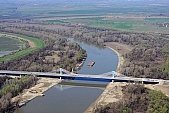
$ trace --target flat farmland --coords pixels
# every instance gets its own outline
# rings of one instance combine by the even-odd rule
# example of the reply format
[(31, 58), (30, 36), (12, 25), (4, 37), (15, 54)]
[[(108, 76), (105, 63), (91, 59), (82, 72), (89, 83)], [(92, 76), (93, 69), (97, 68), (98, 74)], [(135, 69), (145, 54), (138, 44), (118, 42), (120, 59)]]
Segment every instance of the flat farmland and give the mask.
[(0, 51), (12, 51), (20, 49), (20, 46), (22, 46), (22, 43), (18, 40), (6, 37), (0, 36)]
[(92, 19), (89, 19), (87, 23), (85, 25), (92, 27), (101, 27), (113, 29), (126, 30), (138, 31), (149, 32), (160, 32), (167, 33), (169, 29), (169, 28), (163, 27), (161, 25), (166, 22), (169, 22), (169, 18), (155, 18), (157, 19), (152, 18), (152, 19), (150, 18), (148, 19), (144, 17), (140, 17), (136, 18), (132, 17), (128, 18), (124, 17), (120, 17), (116, 16), (118, 17), (110, 17), (100, 18), (100, 20), (96, 19), (94, 22), (94, 20), (90, 21)]
[(75, 16), (75, 17), (59, 19), (60, 18), (44, 18), (44, 21), (42, 17), (40, 20), (46, 23), (50, 23), (71, 24), (86, 25), (84, 26), (94, 27), (107, 28), (121, 30), (137, 31), (142, 32), (151, 32), (164, 33), (168, 33), (169, 27), (166, 27), (162, 26), (164, 22), (165, 23), (169, 23), (169, 17), (150, 17), (148, 18), (144, 16), (140, 16), (136, 17), (132, 15), (126, 15), (122, 16), (116, 15), (118, 16), (102, 16), (94, 17), (90, 16), (86, 17), (86, 16), (80, 18)]

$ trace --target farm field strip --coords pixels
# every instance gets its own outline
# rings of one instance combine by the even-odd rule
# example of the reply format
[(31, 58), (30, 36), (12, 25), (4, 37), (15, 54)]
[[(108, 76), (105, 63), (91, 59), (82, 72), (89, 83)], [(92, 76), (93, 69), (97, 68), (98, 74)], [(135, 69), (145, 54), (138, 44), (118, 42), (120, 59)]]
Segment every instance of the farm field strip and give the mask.
[[(125, 30), (143, 31), (144, 32), (159, 32), (168, 33), (168, 28), (159, 26), (166, 22), (169, 23), (169, 18), (163, 17), (157, 18), (151, 17), (153, 18), (139, 17), (128, 17), (128, 18), (120, 16), (115, 16), (111, 18), (107, 17), (101, 17), (97, 16), (99, 17), (91, 17), (81, 18), (63, 19), (56, 19), (58, 22), (61, 21), (60, 23), (67, 22), (75, 24), (80, 24), (85, 25), (91, 27), (98, 27), (114, 29)], [(52, 21), (51, 19), (50, 21)]]
[(0, 63), (7, 60), (10, 60), (25, 56), (25, 55), (29, 55), (28, 54), (33, 52), (44, 47), (45, 47), (45, 46), (44, 42), (36, 38), (34, 38), (22, 35), (17, 34), (5, 33), (0, 33), (2, 34), (11, 36), (15, 36), (21, 38), (22, 39), (29, 40), (31, 44), (34, 44), (34, 46), (31, 46), (30, 44), (30, 48), (25, 49), (20, 51), (18, 51), (13, 54), (6, 55), (0, 58)]
[(3, 51), (1, 52), (5, 51), (9, 51), (18, 50), (20, 47), (21, 45), (23, 48), (22, 42), (19, 40), (15, 40), (17, 39), (5, 37), (0, 35), (0, 51)]

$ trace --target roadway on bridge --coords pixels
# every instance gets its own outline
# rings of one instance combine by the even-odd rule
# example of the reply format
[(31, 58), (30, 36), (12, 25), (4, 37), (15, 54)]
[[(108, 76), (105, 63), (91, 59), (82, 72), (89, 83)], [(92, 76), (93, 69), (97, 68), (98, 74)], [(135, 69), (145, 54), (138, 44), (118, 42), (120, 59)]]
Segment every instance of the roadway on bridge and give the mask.
[(53, 73), (49, 72), (34, 72), (18, 71), (12, 71), (4, 70), (0, 70), (0, 74), (7, 75), (16, 75), (20, 76), (21, 75), (34, 75), (42, 77), (46, 77), (59, 78), (64, 78), (62, 79), (68, 78), (72, 78), (76, 80), (92, 80), (90, 81), (94, 80), (94, 81), (98, 79), (98, 81), (102, 81), (106, 80), (110, 82), (113, 81), (134, 81), (139, 82), (137, 81), (146, 82), (158, 83), (161, 82), (169, 82), (168, 80), (157, 79), (143, 78), (139, 78), (127, 77), (123, 75), (120, 76), (120, 74), (116, 72), (115, 73), (116, 76), (115, 77), (110, 74), (113, 72), (110, 72), (98, 75), (84, 74), (76, 74), (72, 73), (66, 74)]

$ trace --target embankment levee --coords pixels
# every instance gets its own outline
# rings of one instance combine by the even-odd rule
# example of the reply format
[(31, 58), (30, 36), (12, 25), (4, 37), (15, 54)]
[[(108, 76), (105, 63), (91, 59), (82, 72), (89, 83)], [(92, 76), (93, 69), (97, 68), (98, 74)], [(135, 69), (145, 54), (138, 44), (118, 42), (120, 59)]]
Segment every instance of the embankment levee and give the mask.
[[(103, 92), (97, 99), (96, 101), (92, 103), (84, 113), (94, 113), (97, 108), (104, 106), (110, 103), (120, 101), (118, 100), (122, 99), (123, 94), (122, 93), (122, 86), (124, 86), (127, 84), (125, 83), (124, 83), (113, 82), (109, 83)], [(121, 68), (121, 66), (122, 66), (124, 62), (124, 58), (123, 57), (119, 52), (112, 48), (107, 46), (109, 48), (115, 52), (116, 52), (116, 53), (118, 56), (119, 61), (118, 64), (116, 71), (119, 72), (120, 72)]]
[(22, 92), (23, 93), (19, 95), (13, 98), (12, 97), (12, 102), (14, 102), (19, 100), (19, 106), (25, 105), (27, 103), (33, 99), (39, 96), (44, 96), (44, 95), (43, 93), (52, 87), (56, 85), (62, 81), (62, 79), (50, 78), (39, 78), (38, 82), (36, 83), (38, 84), (28, 89), (26, 89)]

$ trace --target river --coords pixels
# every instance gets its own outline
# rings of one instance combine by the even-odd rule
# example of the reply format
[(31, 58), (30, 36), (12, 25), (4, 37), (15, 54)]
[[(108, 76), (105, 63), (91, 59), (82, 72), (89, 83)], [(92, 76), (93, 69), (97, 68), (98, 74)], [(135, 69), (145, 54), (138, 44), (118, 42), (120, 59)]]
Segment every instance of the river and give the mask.
[(14, 51), (0, 51), (0, 56), (3, 55), (9, 54), (10, 53)]
[[(38, 97), (34, 99), (16, 111), (16, 113), (81, 113), (85, 111), (99, 96), (103, 91), (108, 83), (101, 82), (75, 81), (69, 81), (65, 80), (64, 82), (53, 87), (44, 93), (46, 95), (43, 97)], [(83, 74), (100, 74), (116, 70), (118, 63), (118, 57), (116, 53), (108, 48), (101, 48), (81, 42), (77, 42), (82, 48), (86, 50), (87, 54), (87, 58), (84, 64), (78, 72), (78, 73)], [(87, 67), (87, 65), (89, 61), (95, 61), (95, 65), (92, 67)], [(93, 87), (92, 83), (96, 85), (93, 85), (98, 87)]]

